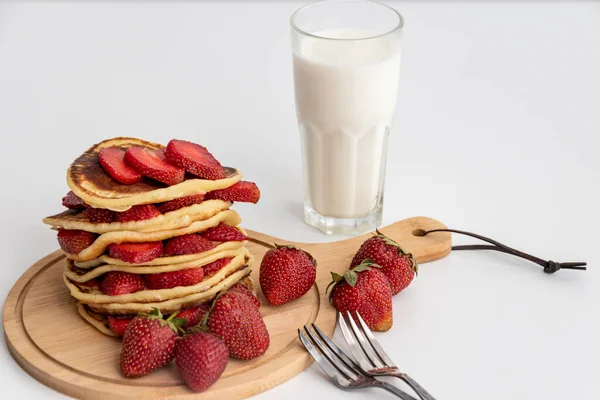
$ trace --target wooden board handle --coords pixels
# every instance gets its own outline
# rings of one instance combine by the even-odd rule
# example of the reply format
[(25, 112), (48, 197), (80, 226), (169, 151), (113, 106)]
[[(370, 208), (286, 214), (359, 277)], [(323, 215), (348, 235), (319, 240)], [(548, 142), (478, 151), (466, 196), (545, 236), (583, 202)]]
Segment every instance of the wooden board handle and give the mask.
[(439, 259), (444, 257), (450, 253), (452, 246), (451, 234), (447, 232), (440, 232), (432, 233), (426, 236), (421, 235), (426, 231), (436, 229), (447, 229), (445, 225), (433, 219), (426, 217), (416, 217), (400, 221), (380, 229), (381, 232), (398, 242), (405, 249), (413, 254), (419, 263), (423, 263)]

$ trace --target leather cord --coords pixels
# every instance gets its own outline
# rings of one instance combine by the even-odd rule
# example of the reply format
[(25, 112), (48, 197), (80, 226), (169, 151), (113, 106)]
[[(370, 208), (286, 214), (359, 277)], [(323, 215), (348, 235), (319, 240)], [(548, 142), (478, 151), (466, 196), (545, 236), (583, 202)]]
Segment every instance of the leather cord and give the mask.
[(554, 273), (561, 269), (586, 270), (587, 262), (569, 262), (561, 263), (550, 260), (547, 261), (529, 254), (520, 251), (505, 245), (487, 237), (469, 232), (451, 229), (433, 229), (435, 230), (426, 231), (421, 235), (424, 236), (430, 233), (439, 232), (448, 232), (460, 234), (476, 238), (491, 244), (492, 245), (461, 245), (453, 246), (451, 250), (493, 250), (513, 255), (533, 262), (543, 267), (545, 273)]

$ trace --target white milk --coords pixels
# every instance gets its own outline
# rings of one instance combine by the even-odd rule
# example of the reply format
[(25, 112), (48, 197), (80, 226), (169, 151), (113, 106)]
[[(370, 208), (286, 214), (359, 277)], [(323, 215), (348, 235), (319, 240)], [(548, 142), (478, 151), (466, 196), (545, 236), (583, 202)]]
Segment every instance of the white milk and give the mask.
[[(399, 50), (394, 50), (387, 37), (355, 41), (326, 40), (306, 37), (301, 42), (299, 54), (294, 52), (294, 72), (297, 115), (303, 145), (305, 192), (313, 207), (319, 214), (330, 217), (345, 218), (363, 217), (376, 208), (381, 206), (388, 132), (393, 118), (396, 104), (400, 64)], [(319, 36), (339, 38), (357, 38), (374, 36), (371, 32), (346, 29), (336, 29), (315, 33)]]

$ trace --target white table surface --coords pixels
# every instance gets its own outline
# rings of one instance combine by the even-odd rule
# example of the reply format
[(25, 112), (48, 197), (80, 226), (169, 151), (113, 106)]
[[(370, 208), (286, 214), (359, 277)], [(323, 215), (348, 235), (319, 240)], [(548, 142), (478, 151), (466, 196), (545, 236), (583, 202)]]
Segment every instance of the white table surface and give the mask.
[[(474, 231), (555, 261), (588, 261), (588, 272), (561, 271), (548, 276), (536, 265), (496, 253), (458, 253), (421, 267), (418, 279), (394, 300), (394, 328), (377, 336), (396, 362), (440, 399), (600, 399), (600, 347), (598, 249), (600, 226), (599, 160), (600, 108), (600, 3), (554, 2), (471, 3), (438, 2), (393, 2), (405, 17), (404, 58), (397, 116), (390, 143), (384, 217), (385, 224), (416, 215), (432, 216), (454, 228)], [(258, 181), (264, 196), (258, 205), (236, 205), (246, 227), (294, 241), (336, 241), (303, 224), (299, 141), (295, 118), (287, 17), (300, 3), (271, 1), (258, 4), (179, 2), (0, 3), (0, 113), (1, 157), (0, 298), (4, 299), (14, 282), (32, 263), (57, 248), (55, 236), (40, 220), (46, 215), (61, 210), (60, 199), (67, 190), (63, 175), (70, 162), (90, 145), (110, 136), (131, 135), (165, 143), (172, 137), (201, 141), (227, 165), (240, 167), (248, 179)], [(328, 382), (316, 364), (293, 379), (254, 398), (262, 400), (321, 398), (338, 399), (393, 398), (383, 391), (344, 393)], [(35, 381), (19, 368), (3, 346), (0, 356), (0, 380), (3, 393), (30, 399), (65, 398)], [(456, 243), (471, 242), (455, 236)]]

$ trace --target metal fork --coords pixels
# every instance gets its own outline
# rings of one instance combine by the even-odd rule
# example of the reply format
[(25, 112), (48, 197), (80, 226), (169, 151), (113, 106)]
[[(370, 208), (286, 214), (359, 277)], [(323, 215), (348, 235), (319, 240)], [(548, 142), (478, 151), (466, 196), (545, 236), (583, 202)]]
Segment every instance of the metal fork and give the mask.
[(405, 373), (401, 372), (389, 357), (375, 338), (371, 331), (358, 312), (356, 314), (359, 324), (357, 325), (349, 311), (345, 315), (338, 312), (338, 323), (349, 348), (361, 371), (365, 375), (373, 377), (382, 376), (393, 376), (401, 379), (409, 385), (418, 395), (423, 400), (435, 400), (435, 398), (430, 394), (413, 379)]
[(360, 368), (344, 353), (313, 323), (312, 327), (317, 334), (313, 333), (306, 325), (304, 328), (306, 335), (298, 328), (299, 339), (317, 363), (329, 377), (332, 382), (341, 389), (348, 390), (365, 388), (370, 387), (376, 387), (384, 389), (392, 393), (403, 400), (417, 400), (412, 396), (392, 385), (361, 373)]

